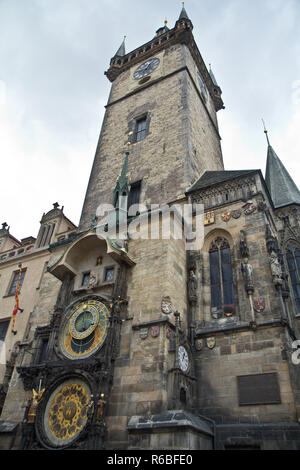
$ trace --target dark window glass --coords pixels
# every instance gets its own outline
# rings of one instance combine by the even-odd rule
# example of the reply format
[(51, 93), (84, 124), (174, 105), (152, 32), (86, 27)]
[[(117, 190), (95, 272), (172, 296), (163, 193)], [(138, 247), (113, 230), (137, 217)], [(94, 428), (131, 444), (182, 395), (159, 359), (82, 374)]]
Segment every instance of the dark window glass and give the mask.
[(9, 321), (3, 321), (1, 322), (0, 323), (0, 341), (4, 341), (5, 339), (6, 334), (8, 329), (9, 323)]
[(210, 265), (211, 287), (211, 306), (220, 308), (222, 304), (221, 287), (220, 273), (219, 264), (219, 255), (218, 251), (212, 251), (214, 252), (210, 252)]
[[(9, 291), (8, 295), (14, 295), (16, 290), (17, 285), (19, 277), (19, 271), (18, 271), (14, 273), (14, 275)], [(21, 274), (20, 284), (20, 288), (18, 289), (22, 290), (21, 289), (25, 275), (26, 270), (23, 270)]]
[(146, 136), (147, 120), (145, 116), (144, 118), (137, 120), (136, 125), (136, 142), (137, 142), (145, 138)]
[(114, 268), (107, 268), (105, 272), (105, 281), (113, 281), (114, 277)]
[(128, 208), (129, 208), (134, 204), (139, 204), (140, 199), (141, 187), (141, 181), (137, 181), (139, 182), (132, 183), (131, 186), (129, 195), (128, 200)]
[(224, 308), (225, 305), (234, 305), (234, 289), (233, 282), (232, 265), (230, 249), (227, 241), (219, 237), (212, 243), (209, 255), (210, 257), (210, 271), (211, 293), (211, 307)]
[(48, 342), (48, 340), (47, 339), (43, 339), (41, 345), (39, 360), (40, 363), (45, 361), (46, 359), (46, 353)]
[(290, 278), (291, 283), (295, 301), (297, 312), (300, 313), (300, 250), (299, 246), (291, 242), (287, 247), (286, 257)]
[(90, 272), (87, 272), (83, 274), (82, 281), (82, 286), (87, 286), (90, 278)]

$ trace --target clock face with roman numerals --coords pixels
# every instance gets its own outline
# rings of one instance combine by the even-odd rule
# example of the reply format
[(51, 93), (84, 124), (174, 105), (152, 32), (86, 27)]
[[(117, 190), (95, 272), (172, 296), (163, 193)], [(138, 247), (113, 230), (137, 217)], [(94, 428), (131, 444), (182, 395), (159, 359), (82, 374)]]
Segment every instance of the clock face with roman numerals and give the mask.
[(180, 369), (184, 372), (187, 372), (189, 368), (189, 358), (188, 353), (185, 347), (183, 346), (179, 346), (178, 351), (178, 357), (179, 365)]
[(95, 299), (88, 299), (77, 303), (68, 310), (63, 321), (62, 327), (60, 332), (59, 345), (61, 353), (66, 357), (73, 360), (86, 358), (90, 356), (100, 349), (103, 345), (107, 335), (109, 327), (109, 311), (105, 304)]
[(148, 75), (154, 71), (159, 65), (160, 61), (158, 58), (152, 58), (154, 59), (150, 59), (138, 67), (136, 71), (134, 72), (133, 77), (135, 79), (140, 79)]

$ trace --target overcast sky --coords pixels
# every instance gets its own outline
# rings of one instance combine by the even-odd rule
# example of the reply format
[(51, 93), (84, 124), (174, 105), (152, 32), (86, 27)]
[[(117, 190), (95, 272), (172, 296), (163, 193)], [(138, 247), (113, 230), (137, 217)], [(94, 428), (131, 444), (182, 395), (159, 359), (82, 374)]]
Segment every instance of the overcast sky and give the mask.
[[(167, 17), (169, 28), (173, 27), (181, 11), (181, 1), (174, 0), (0, 0), (0, 120), (1, 190), (0, 223), (7, 222), (13, 235), (18, 238), (37, 235), (42, 214), (51, 209), (54, 202), (64, 205), (64, 212), (74, 223), (78, 223), (111, 83), (103, 75), (125, 34), (127, 52), (150, 40)], [(267, 148), (261, 118), (265, 120), (272, 146), (296, 182), (300, 187), (300, 0), (186, 0), (185, 7), (194, 26), (193, 33), (207, 67), (210, 62), (216, 78), (223, 91), (223, 100), (226, 108), (218, 113), (225, 169), (245, 169), (260, 168), (265, 173)]]

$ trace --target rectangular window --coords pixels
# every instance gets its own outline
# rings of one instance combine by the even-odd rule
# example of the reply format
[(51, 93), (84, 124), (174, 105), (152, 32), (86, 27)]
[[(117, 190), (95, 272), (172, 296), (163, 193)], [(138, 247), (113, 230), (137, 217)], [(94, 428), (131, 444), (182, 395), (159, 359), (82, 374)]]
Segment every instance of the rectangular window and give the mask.
[(89, 282), (90, 276), (90, 272), (85, 272), (87, 273), (83, 273), (82, 282), (82, 286), (87, 286)]
[(39, 363), (45, 362), (46, 358), (46, 354), (48, 343), (48, 338), (43, 338), (41, 342), (40, 347)]
[(0, 324), (0, 341), (4, 341), (5, 339), (6, 334), (9, 326), (9, 320), (5, 321), (1, 321)]
[(136, 204), (139, 204), (140, 200), (141, 186), (141, 181), (136, 182), (131, 184), (130, 192), (128, 198), (128, 210), (132, 205)]
[(106, 268), (105, 273), (105, 279), (104, 277), (105, 282), (112, 282), (114, 279), (114, 268)]
[(267, 373), (265, 374), (261, 374), (242, 376), (237, 377), (239, 404), (240, 406), (245, 405), (276, 404), (280, 404), (281, 402), (279, 385), (278, 380), (277, 373)]
[[(13, 277), (9, 290), (8, 295), (15, 295), (15, 293), (19, 278), (19, 271), (16, 271), (13, 276)], [(20, 284), (20, 285), (19, 289), (21, 290), (26, 271), (24, 268), (21, 273)]]
[(136, 121), (136, 142), (138, 142), (146, 137), (147, 122), (147, 118), (145, 117), (142, 118)]

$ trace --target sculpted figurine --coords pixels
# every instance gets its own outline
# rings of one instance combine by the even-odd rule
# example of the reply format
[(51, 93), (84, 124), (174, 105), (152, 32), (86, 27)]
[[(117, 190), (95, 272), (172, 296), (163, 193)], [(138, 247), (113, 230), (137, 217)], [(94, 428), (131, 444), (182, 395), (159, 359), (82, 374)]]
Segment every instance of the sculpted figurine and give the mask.
[(33, 396), (31, 400), (30, 406), (28, 411), (27, 420), (28, 423), (33, 423), (35, 422), (36, 412), (38, 405), (40, 402), (42, 398), (45, 388), (37, 392), (34, 389), (32, 390)]
[(189, 301), (193, 302), (197, 301), (197, 287), (198, 283), (197, 278), (194, 272), (191, 268), (188, 281), (188, 295)]
[(282, 285), (283, 281), (282, 276), (282, 268), (275, 251), (272, 251), (270, 255), (270, 259), (271, 271), (273, 279), (273, 281), (275, 285)]
[(93, 272), (91, 272), (90, 277), (88, 283), (88, 289), (92, 289), (92, 288), (96, 287), (97, 283), (97, 278), (95, 273)]
[(104, 410), (106, 403), (105, 399), (104, 401), (104, 396), (106, 396), (102, 393), (99, 398), (97, 404), (97, 419), (98, 421), (102, 421), (104, 417)]
[(241, 269), (242, 273), (245, 283), (245, 287), (247, 292), (254, 291), (253, 271), (253, 269), (252, 265), (248, 263), (248, 259), (246, 258), (244, 263), (241, 264)]

